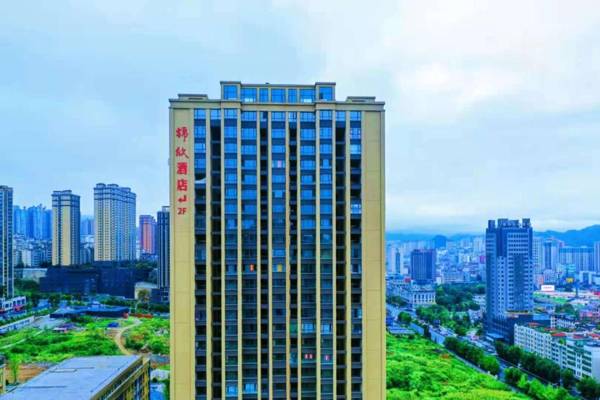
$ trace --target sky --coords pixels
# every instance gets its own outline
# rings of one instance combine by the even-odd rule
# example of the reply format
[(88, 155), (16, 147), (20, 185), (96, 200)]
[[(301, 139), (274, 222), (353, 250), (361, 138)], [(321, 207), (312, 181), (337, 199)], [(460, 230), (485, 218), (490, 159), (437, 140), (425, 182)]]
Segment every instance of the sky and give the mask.
[(138, 195), (138, 214), (153, 214), (168, 202), (168, 100), (180, 93), (205, 93), (217, 99), (221, 79), (255, 83), (292, 83), (337, 82), (337, 99), (352, 95), (373, 95), (386, 102), (386, 214), (388, 230), (450, 233), (483, 231), (487, 219), (531, 217), (536, 230), (579, 228), (600, 222), (600, 8), (595, 0), (553, 1), (356, 1), (352, 0), (186, 1), (74, 1), (10, 2), (3, 5), (0, 27), (0, 183), (14, 187), (15, 205), (50, 204), (51, 191), (70, 189), (81, 196), (83, 214), (93, 214), (93, 187), (98, 181), (128, 186)]

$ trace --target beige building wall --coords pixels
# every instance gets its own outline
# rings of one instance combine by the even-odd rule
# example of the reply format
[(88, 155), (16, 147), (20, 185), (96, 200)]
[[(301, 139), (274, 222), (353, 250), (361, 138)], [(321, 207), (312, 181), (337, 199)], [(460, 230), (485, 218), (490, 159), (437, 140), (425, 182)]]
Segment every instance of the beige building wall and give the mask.
[(52, 199), (52, 211), (53, 215), (52, 222), (52, 264), (66, 266), (80, 264), (80, 198), (69, 191), (63, 191), (61, 192), (53, 192)]

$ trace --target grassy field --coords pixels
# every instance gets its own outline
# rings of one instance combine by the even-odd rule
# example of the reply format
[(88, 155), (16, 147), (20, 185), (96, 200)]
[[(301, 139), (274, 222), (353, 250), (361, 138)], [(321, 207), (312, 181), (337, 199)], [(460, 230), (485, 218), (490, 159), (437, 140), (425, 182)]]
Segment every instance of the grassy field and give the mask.
[(42, 362), (49, 362), (56, 363), (75, 356), (114, 355), (120, 354), (117, 347), (112, 339), (106, 335), (105, 328), (113, 320), (94, 320), (96, 321), (79, 325), (79, 329), (66, 333), (58, 333), (51, 330), (41, 330), (33, 328), (28, 328), (15, 332), (10, 333), (0, 338), (0, 351), (10, 360), (17, 358), (21, 363)]
[(452, 356), (442, 348), (425, 339), (419, 337), (409, 338), (398, 338), (388, 335), (387, 340), (387, 399), (398, 400), (442, 399), (453, 400), (514, 400), (529, 399), (526, 396), (512, 392), (508, 386), (487, 375), (474, 370)]
[(127, 348), (135, 351), (150, 352), (154, 354), (165, 355), (169, 354), (169, 319), (152, 318), (154, 319), (140, 319), (141, 324), (131, 329), (124, 333), (125, 339), (125, 345)]

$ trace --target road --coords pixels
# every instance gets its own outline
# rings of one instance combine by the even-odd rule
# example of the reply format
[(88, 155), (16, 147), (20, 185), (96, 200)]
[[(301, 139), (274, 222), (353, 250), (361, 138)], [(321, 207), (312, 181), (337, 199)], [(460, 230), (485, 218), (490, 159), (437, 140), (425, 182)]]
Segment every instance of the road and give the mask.
[(133, 324), (126, 326), (117, 328), (116, 333), (114, 337), (114, 340), (120, 351), (125, 355), (131, 355), (132, 353), (123, 345), (122, 338), (123, 333), (128, 330), (134, 327), (139, 325), (141, 322), (139, 319), (135, 318), (133, 320)]

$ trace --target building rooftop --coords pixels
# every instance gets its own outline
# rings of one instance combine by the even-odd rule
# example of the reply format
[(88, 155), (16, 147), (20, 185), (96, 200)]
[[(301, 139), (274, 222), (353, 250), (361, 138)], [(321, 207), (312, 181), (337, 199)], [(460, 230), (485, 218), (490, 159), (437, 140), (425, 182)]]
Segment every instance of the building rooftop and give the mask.
[(298, 84), (262, 83), (245, 83), (238, 81), (221, 81), (220, 97), (212, 98), (203, 93), (180, 93), (176, 99), (170, 99), (170, 103), (187, 102), (211, 103), (218, 102), (234, 102), (245, 104), (291, 105), (299, 106), (319, 103), (354, 104), (364, 104), (381, 108), (386, 103), (376, 100), (375, 96), (347, 96), (345, 101), (336, 100), (336, 82), (316, 82), (312, 84)]
[(2, 400), (83, 400), (91, 398), (138, 360), (140, 356), (96, 356), (94, 357), (79, 357), (68, 359), (57, 365), (52, 367), (3, 396)]

